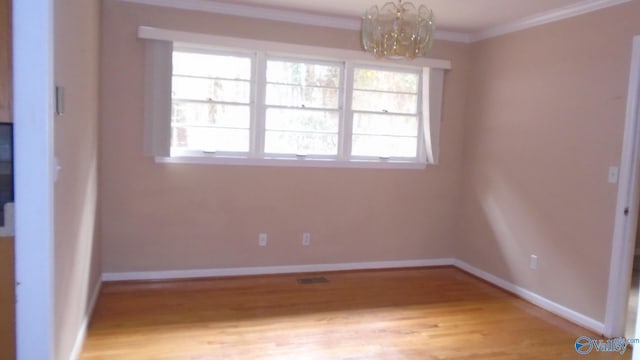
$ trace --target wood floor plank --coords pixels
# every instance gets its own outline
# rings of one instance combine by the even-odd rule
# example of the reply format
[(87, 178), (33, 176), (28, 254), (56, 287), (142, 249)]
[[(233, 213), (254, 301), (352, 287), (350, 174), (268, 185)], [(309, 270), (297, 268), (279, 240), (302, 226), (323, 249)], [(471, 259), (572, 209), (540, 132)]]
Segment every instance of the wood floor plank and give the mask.
[(300, 284), (295, 280), (308, 274), (147, 282), (113, 282), (104, 284), (90, 326), (81, 359), (238, 359), (298, 360), (307, 359), (417, 359), (421, 360), (472, 359), (631, 359), (631, 349), (622, 356), (618, 353), (593, 352), (585, 357), (574, 350), (575, 339), (583, 335), (596, 339), (597, 335), (560, 318), (455, 268), (444, 267), (324, 273), (329, 283)]

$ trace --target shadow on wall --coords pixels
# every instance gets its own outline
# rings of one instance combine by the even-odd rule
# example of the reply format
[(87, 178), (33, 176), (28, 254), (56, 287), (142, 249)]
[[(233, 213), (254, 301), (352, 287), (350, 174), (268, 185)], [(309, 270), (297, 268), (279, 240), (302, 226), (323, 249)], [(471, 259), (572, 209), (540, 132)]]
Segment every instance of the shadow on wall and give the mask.
[[(577, 310), (598, 308), (600, 303), (596, 301), (601, 295), (594, 292), (591, 276), (580, 271), (584, 264), (580, 265), (590, 250), (585, 247), (573, 247), (562, 239), (576, 234), (567, 225), (567, 220), (545, 210), (543, 204), (548, 206), (549, 198), (556, 196), (551, 193), (543, 195), (535, 193), (543, 190), (544, 186), (534, 189), (519, 188), (517, 179), (510, 178), (499, 171), (492, 170), (485, 173), (485, 178), (474, 183), (480, 185), (474, 187), (466, 225), (466, 248), (460, 253), (467, 254), (461, 259), (505, 280), (558, 303), (569, 305), (562, 301), (567, 293), (579, 294), (581, 305)], [(531, 255), (537, 255), (537, 269), (531, 269)]]
[[(76, 336), (86, 325), (92, 310), (99, 284), (99, 250), (97, 220), (98, 209), (97, 204), (97, 153), (95, 150), (86, 164), (82, 166), (74, 184), (70, 179), (66, 179), (66, 186), (74, 186), (75, 196), (67, 196), (67, 203), (57, 205), (65, 208), (55, 214), (58, 218), (59, 227), (56, 242), (56, 251), (63, 252), (60, 257), (67, 265), (56, 267), (58, 281), (57, 290), (59, 290), (56, 318), (60, 330), (57, 334), (57, 352), (60, 358), (79, 350)], [(59, 193), (64, 190), (58, 187)], [(61, 314), (67, 314), (64, 319)]]

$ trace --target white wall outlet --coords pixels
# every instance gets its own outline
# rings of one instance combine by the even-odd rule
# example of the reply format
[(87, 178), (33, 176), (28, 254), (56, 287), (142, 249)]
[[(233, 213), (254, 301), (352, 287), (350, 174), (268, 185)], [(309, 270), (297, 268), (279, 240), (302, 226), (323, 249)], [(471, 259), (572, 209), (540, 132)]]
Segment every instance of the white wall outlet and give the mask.
[(306, 232), (304, 232), (302, 238), (302, 242), (303, 246), (308, 246), (310, 245), (311, 237), (310, 233)]
[(54, 169), (53, 170), (54, 182), (57, 182), (59, 178), (60, 172), (62, 169), (62, 168), (57, 157), (54, 157), (53, 161), (53, 165)]
[(267, 246), (268, 237), (266, 233), (261, 233), (259, 234), (259, 238), (258, 240), (259, 246)]
[(617, 184), (618, 180), (619, 172), (619, 168), (616, 166), (611, 166), (610, 168), (609, 166), (608, 178), (608, 182), (612, 184)]
[(55, 88), (55, 115), (60, 116), (64, 115), (65, 99), (65, 88), (62, 86), (56, 85)]
[(530, 269), (532, 270), (536, 270), (538, 265), (538, 257), (535, 255), (531, 255), (530, 258)]

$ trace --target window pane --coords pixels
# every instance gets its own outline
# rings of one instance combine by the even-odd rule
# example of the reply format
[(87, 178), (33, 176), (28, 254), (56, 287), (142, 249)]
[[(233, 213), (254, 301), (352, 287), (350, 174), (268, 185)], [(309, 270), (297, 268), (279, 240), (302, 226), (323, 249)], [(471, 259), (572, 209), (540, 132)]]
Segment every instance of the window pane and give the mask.
[(313, 64), (270, 60), (267, 63), (267, 82), (272, 83), (299, 85), (308, 85), (330, 87), (338, 88), (340, 81), (340, 67), (337, 65)]
[(172, 97), (180, 99), (203, 100), (231, 102), (246, 103), (250, 103), (250, 83), (246, 81), (226, 80), (174, 76), (172, 84)]
[(339, 126), (339, 113), (336, 111), (319, 111), (295, 109), (280, 109), (268, 108), (266, 114), (266, 130), (273, 130), (299, 131), (312, 132), (328, 132), (337, 133)]
[(248, 57), (210, 54), (187, 50), (173, 52), (172, 103), (172, 147), (187, 150), (195, 150), (223, 152), (248, 152), (250, 147), (251, 89), (252, 60)]
[(364, 135), (353, 135), (352, 151), (352, 155), (359, 156), (393, 157), (417, 157), (417, 138), (413, 137), (376, 136)]
[(308, 87), (293, 85), (280, 85), (268, 84), (266, 92), (266, 104), (278, 106), (303, 107), (318, 108), (337, 109), (339, 104), (338, 97), (340, 91), (336, 88)]
[(265, 136), (265, 153), (280, 154), (315, 155), (337, 155), (337, 144), (338, 138), (337, 134), (309, 133), (305, 133), (278, 131), (271, 131), (267, 130)]
[(367, 69), (359, 68), (354, 70), (354, 89), (352, 93), (353, 126), (352, 149), (352, 156), (392, 157), (416, 158), (419, 135), (419, 122), (418, 111), (419, 107), (420, 81), (419, 72)]
[(396, 93), (386, 93), (367, 91), (353, 90), (352, 109), (358, 111), (389, 112), (393, 113), (416, 114), (417, 112), (417, 103), (418, 99), (417, 95), (402, 94)]
[(245, 129), (235, 129), (208, 127), (173, 127), (172, 138), (172, 147), (177, 147), (190, 150), (238, 152), (247, 152), (249, 148), (249, 130)]
[(359, 68), (354, 70), (354, 89), (395, 92), (418, 93), (419, 76), (417, 73), (386, 71)]
[(213, 125), (221, 127), (249, 128), (250, 120), (250, 110), (249, 106), (243, 105), (235, 105), (174, 101), (172, 108), (172, 121), (174, 124), (193, 125)]
[(386, 135), (409, 136), (417, 136), (418, 132), (418, 116), (412, 116), (387, 115), (381, 114), (359, 113), (354, 113), (353, 124), (353, 130), (354, 134), (371, 135)]
[(240, 79), (247, 80), (251, 79), (251, 59), (247, 57), (243, 57), (200, 53), (177, 51), (173, 51), (173, 62), (172, 66), (174, 75), (185, 75), (229, 79)]

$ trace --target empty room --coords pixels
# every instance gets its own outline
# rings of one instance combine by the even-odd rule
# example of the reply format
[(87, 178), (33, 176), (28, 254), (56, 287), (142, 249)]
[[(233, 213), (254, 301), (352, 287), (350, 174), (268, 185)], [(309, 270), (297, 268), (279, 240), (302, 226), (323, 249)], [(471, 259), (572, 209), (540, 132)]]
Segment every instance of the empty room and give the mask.
[(632, 359), (638, 286), (632, 282), (638, 208), (640, 128), (640, 0), (461, 1), (457, 0), (347, 1), (246, 0), (36, 0), (12, 3), (12, 55), (15, 192), (15, 308), (9, 308), (6, 347), (0, 347), (2, 359)]

